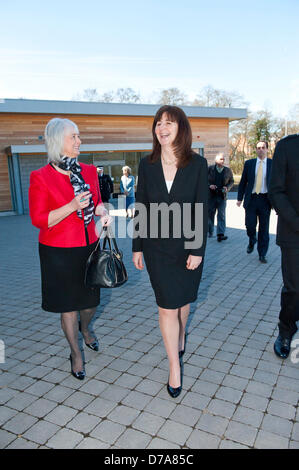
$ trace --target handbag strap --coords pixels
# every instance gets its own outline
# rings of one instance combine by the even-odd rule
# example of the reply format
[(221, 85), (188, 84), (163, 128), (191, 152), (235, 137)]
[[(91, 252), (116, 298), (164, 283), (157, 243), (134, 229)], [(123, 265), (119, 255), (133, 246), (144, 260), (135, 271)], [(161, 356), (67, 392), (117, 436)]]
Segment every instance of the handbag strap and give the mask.
[(101, 232), (100, 237), (101, 239), (101, 236), (104, 231), (106, 232), (105, 235), (103, 242), (103, 249), (105, 249), (107, 241), (108, 241), (108, 243), (110, 251), (112, 251), (111, 240), (113, 244), (116, 252), (117, 253), (119, 253), (119, 249), (111, 227), (107, 226), (109, 227), (103, 227)]

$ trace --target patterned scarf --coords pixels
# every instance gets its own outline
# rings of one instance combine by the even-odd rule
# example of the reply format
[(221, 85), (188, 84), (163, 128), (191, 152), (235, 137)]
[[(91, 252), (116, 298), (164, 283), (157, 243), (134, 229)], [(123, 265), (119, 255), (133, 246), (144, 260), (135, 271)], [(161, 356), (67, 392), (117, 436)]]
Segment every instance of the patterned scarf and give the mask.
[[(75, 196), (90, 189), (89, 185), (85, 183), (85, 182), (81, 174), (82, 169), (78, 162), (76, 158), (71, 158), (64, 156), (58, 166), (63, 170), (67, 171), (71, 171), (70, 177), (70, 181), (73, 187)], [(93, 217), (94, 209), (94, 203), (91, 196), (90, 198), (90, 202), (88, 207), (83, 210), (84, 216), (84, 223), (86, 227), (91, 221)], [(82, 219), (82, 210), (78, 210), (77, 213), (78, 217)]]

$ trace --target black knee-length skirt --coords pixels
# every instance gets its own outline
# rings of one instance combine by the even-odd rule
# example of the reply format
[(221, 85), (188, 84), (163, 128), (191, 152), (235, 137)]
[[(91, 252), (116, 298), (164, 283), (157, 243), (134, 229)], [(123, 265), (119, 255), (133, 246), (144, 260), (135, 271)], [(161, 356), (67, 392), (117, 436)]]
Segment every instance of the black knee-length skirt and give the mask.
[(183, 250), (179, 251), (168, 249), (173, 244), (166, 240), (145, 240), (143, 253), (145, 262), (147, 268), (158, 306), (165, 309), (176, 309), (188, 304), (196, 301), (203, 269), (203, 260), (199, 267), (195, 270), (187, 270), (186, 264), (189, 253)]
[(70, 248), (60, 248), (39, 244), (39, 249), (41, 272), (42, 302), (42, 307), (44, 310), (56, 313), (75, 311), (96, 307), (100, 302), (100, 289), (93, 289), (85, 286), (84, 281), (86, 261), (96, 245), (96, 243), (87, 246)]

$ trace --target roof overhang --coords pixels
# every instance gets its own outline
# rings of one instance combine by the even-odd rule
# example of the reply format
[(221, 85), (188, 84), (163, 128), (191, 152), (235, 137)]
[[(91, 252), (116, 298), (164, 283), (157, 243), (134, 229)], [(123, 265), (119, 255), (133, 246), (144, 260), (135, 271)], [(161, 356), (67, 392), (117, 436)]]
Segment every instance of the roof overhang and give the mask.
[[(0, 113), (16, 113), (39, 114), (68, 115), (131, 116), (149, 116), (153, 117), (161, 106), (160, 104), (155, 105), (149, 104), (108, 103), (98, 102), (66, 101), (38, 100), (18, 99), (0, 99)], [(228, 119), (229, 121), (243, 119), (247, 117), (247, 109), (243, 108), (233, 108), (227, 107), (223, 108), (213, 107), (185, 106), (180, 106), (189, 118), (209, 118)]]
[[(152, 151), (152, 142), (147, 142), (143, 143), (137, 142), (139, 143), (124, 143), (102, 144), (82, 144), (80, 147), (80, 154), (86, 153), (109, 152), (144, 151)], [(19, 154), (19, 155), (26, 154), (47, 154), (45, 145), (13, 145), (6, 148), (6, 152), (8, 155)], [(197, 149), (204, 148), (204, 142), (192, 142), (192, 149)]]

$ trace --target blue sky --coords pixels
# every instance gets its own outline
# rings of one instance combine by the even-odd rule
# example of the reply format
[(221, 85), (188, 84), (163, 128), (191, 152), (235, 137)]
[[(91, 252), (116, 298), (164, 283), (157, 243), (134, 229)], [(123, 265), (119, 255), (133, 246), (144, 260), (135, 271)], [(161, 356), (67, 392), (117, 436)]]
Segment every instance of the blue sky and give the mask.
[(0, 55), (0, 98), (70, 99), (87, 88), (95, 88), (101, 93), (123, 87), (130, 87), (139, 92), (145, 102), (153, 102), (156, 92), (165, 88), (178, 87), (193, 100), (203, 86), (209, 85), (229, 91), (235, 91), (243, 95), (251, 110), (268, 109), (275, 115), (284, 116), (293, 105), (299, 102), (299, 0), (209, 0), (126, 0), (87, 0), (83, 1), (55, 0), (43, 2), (35, 0), (13, 0), (1, 2)]

